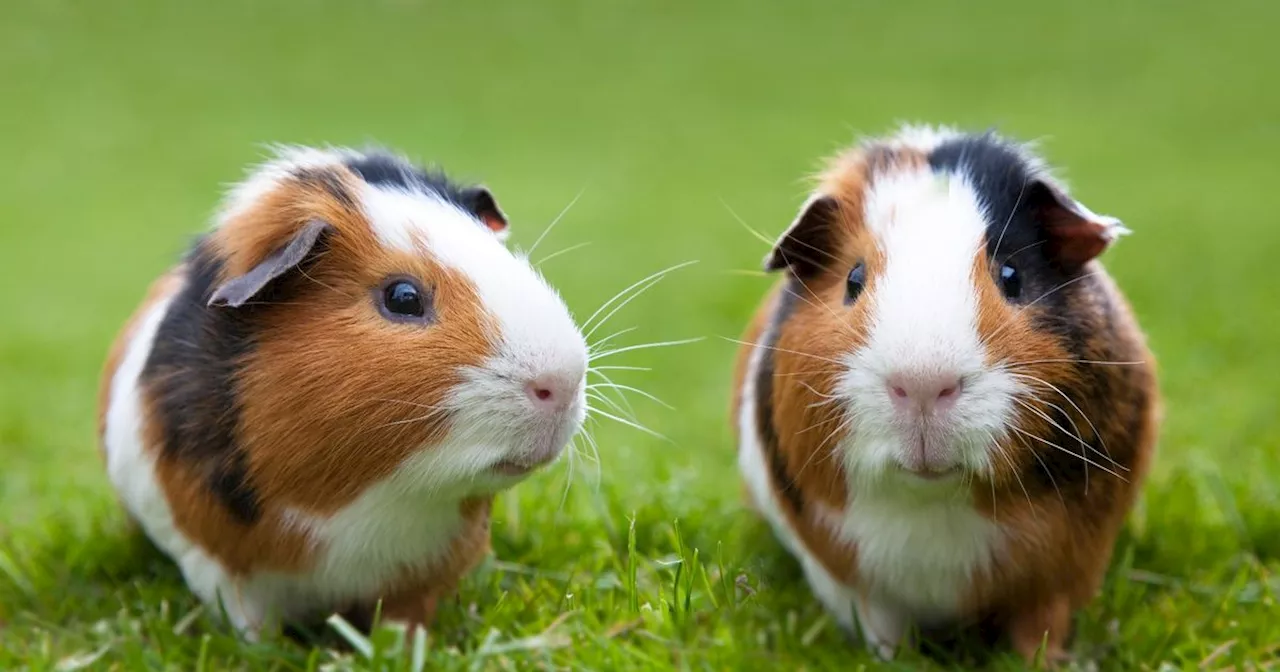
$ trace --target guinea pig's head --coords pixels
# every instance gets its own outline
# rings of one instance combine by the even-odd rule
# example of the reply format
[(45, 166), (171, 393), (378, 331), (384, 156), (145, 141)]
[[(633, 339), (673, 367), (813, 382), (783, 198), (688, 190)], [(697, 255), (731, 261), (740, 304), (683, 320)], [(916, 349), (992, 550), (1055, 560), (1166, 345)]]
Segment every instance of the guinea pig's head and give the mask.
[(508, 223), (490, 191), (480, 186), (460, 186), (389, 153), (333, 149), (285, 148), (231, 191), (214, 228), (190, 261), (192, 277), (210, 282), (205, 301), (230, 339), (238, 341), (236, 372), (237, 440), (248, 457), (250, 477), (264, 498), (332, 503), (349, 499), (371, 484), (396, 473), (396, 488), (466, 495), (499, 490), (559, 456), (585, 417), (586, 343), (563, 301), (528, 262), (504, 247)]
[(851, 479), (890, 477), (918, 483), (1011, 479), (1048, 447), (1037, 443), (1072, 401), (1058, 393), (1073, 389), (1084, 359), (1096, 358), (1090, 336), (1108, 309), (1093, 303), (1099, 284), (1108, 281), (1094, 259), (1124, 230), (1116, 219), (1095, 214), (1071, 197), (1028, 149), (991, 133), (974, 135), (943, 129), (907, 127), (891, 138), (868, 141), (836, 158), (766, 260), (767, 269), (787, 271), (773, 326), (774, 387), (780, 390), (779, 432), (827, 440)]

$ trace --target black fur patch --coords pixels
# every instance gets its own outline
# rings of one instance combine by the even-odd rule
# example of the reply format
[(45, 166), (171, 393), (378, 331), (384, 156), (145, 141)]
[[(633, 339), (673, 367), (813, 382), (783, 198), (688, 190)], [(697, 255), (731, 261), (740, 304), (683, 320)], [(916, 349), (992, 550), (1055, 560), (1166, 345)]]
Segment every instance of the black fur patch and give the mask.
[(341, 180), (340, 176), (332, 170), (326, 169), (301, 169), (294, 172), (294, 177), (304, 184), (316, 186), (324, 190), (347, 210), (354, 210), (356, 206), (355, 200)]
[(141, 374), (141, 382), (154, 404), (155, 418), (162, 428), (162, 458), (178, 461), (202, 473), (209, 488), (240, 522), (251, 525), (261, 514), (257, 492), (247, 478), (245, 458), (238, 445), (237, 428), (240, 416), (236, 377), (245, 357), (254, 349), (252, 315), (258, 306), (251, 304), (238, 309), (211, 308), (206, 305), (215, 287), (222, 266), (206, 241), (199, 241), (187, 258), (188, 274), (186, 285), (173, 299), (157, 333), (152, 350)]
[(450, 181), (442, 172), (425, 170), (389, 153), (373, 152), (347, 161), (346, 166), (371, 185), (387, 187), (434, 196), (478, 217), (481, 213), (476, 209), (481, 205), (470, 191)]
[(756, 414), (757, 428), (763, 444), (764, 455), (776, 487), (797, 514), (804, 510), (803, 496), (789, 472), (785, 458), (780, 452), (779, 438), (773, 423), (773, 412), (774, 366), (775, 352), (772, 348), (776, 345), (781, 327), (793, 312), (797, 298), (797, 281), (792, 277), (780, 293), (770, 322), (761, 335), (759, 368), (756, 373)]

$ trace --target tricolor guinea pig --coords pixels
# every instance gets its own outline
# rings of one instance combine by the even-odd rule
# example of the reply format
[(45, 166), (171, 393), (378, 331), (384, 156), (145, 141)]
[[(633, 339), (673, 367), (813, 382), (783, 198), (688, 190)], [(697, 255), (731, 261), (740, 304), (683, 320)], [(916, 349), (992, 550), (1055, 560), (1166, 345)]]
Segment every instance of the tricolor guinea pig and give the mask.
[(1154, 363), (1130, 308), (1096, 258), (1125, 230), (1117, 219), (1096, 214), (1072, 197), (1027, 147), (994, 134), (967, 134), (944, 128), (905, 127), (892, 137), (865, 141), (832, 159), (817, 188), (766, 259), (767, 270), (783, 272), (749, 327), (737, 363), (734, 406), (739, 464), (751, 502), (799, 562), (816, 597), (844, 628), (861, 636), (881, 656), (891, 656), (910, 630), (952, 629), (979, 623), (1004, 636), (1021, 655), (1063, 657), (1074, 614), (1099, 590), (1118, 534), (1135, 499), (1154, 450), (1160, 405)]
[(560, 297), (528, 263), (504, 247), (508, 221), (487, 188), (458, 186), (391, 153), (285, 148), (230, 192), (211, 229), (196, 241), (182, 262), (155, 282), (109, 354), (101, 389), (101, 438), (109, 477), (130, 517), (178, 564), (191, 591), (251, 639), (267, 627), (325, 617), (332, 612), (367, 613), (380, 601), (385, 618), (425, 626), (459, 579), (488, 552), (491, 497), (558, 457), (585, 418), (586, 342)]

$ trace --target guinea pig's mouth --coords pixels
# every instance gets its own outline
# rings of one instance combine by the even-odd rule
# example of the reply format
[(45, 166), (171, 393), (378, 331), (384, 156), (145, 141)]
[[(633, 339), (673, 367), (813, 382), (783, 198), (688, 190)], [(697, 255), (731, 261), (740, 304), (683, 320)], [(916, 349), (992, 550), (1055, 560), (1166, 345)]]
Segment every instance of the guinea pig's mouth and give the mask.
[(900, 470), (913, 477), (928, 481), (940, 481), (960, 474), (962, 470), (960, 466), (945, 467), (940, 469), (926, 466), (915, 468), (903, 465), (899, 465)]
[(511, 458), (500, 460), (489, 467), (489, 471), (500, 475), (511, 476), (524, 476), (554, 460), (554, 455), (550, 458), (541, 460), (523, 460)]

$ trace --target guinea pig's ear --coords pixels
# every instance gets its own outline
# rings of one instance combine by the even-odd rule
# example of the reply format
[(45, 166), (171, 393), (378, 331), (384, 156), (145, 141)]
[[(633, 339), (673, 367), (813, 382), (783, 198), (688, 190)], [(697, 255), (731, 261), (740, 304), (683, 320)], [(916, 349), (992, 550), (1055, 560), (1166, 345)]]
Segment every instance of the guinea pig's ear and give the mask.
[(461, 200), (464, 207), (481, 221), (484, 225), (498, 236), (500, 240), (505, 240), (508, 234), (508, 221), (492, 194), (487, 188), (479, 186), (465, 189), (461, 191)]
[(839, 204), (835, 198), (822, 194), (815, 194), (808, 199), (793, 222), (781, 236), (765, 259), (765, 271), (776, 271), (789, 267), (797, 276), (804, 277), (824, 268), (826, 264), (823, 260), (832, 258), (830, 250), (834, 241), (834, 234), (838, 221)]
[(1028, 202), (1034, 207), (1048, 237), (1048, 252), (1065, 269), (1074, 271), (1101, 254), (1120, 236), (1129, 232), (1117, 218), (1096, 214), (1051, 183), (1041, 180), (1034, 183), (1028, 192)]
[(243, 305), (259, 293), (272, 281), (300, 265), (311, 253), (322, 237), (333, 231), (333, 227), (324, 221), (312, 220), (302, 227), (285, 246), (277, 250), (243, 275), (229, 280), (218, 286), (209, 299), (208, 306), (213, 307), (227, 306), (237, 308)]

